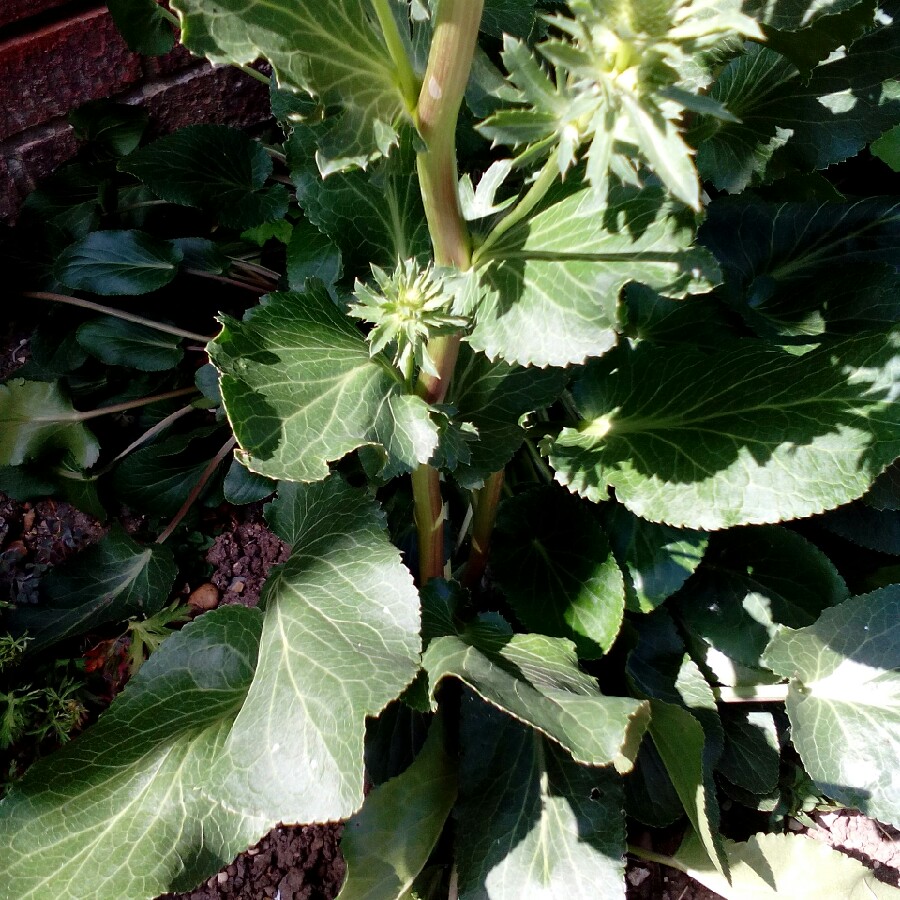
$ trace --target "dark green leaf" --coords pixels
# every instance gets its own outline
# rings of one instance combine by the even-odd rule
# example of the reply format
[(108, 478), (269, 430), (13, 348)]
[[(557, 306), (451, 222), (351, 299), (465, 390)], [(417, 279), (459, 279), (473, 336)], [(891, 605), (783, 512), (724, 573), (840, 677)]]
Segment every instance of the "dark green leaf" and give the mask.
[(824, 609), (839, 603), (848, 597), (847, 586), (829, 559), (819, 550), (800, 535), (778, 526), (765, 526), (725, 532), (714, 539), (707, 560), (678, 597), (677, 612), (691, 632), (701, 637), (719, 652), (746, 666), (759, 667), (761, 655), (780, 624), (795, 628), (812, 624)]
[(620, 504), (609, 504), (604, 509), (603, 522), (613, 552), (624, 574), (626, 606), (633, 612), (651, 612), (679, 589), (696, 569), (703, 558), (709, 540), (702, 533), (646, 521), (635, 516)]
[(480, 27), (483, 32), (497, 38), (507, 34), (524, 38), (528, 37), (535, 23), (535, 0), (485, 0), (483, 13)]
[(467, 423), (477, 428), (478, 440), (467, 445), (471, 453), (469, 461), (456, 467), (454, 478), (466, 487), (479, 487), (491, 473), (501, 470), (511, 459), (521, 444), (525, 433), (519, 422), (525, 414), (553, 404), (565, 386), (568, 374), (558, 369), (521, 368), (501, 362), (492, 362), (464, 344), (461, 348), (448, 401), (456, 410), (453, 420), (459, 423)]
[(900, 126), (899, 124), (882, 135), (872, 143), (870, 148), (873, 155), (885, 162), (889, 167), (895, 171), (900, 171)]
[(645, 740), (641, 744), (634, 770), (625, 778), (625, 810), (628, 815), (653, 828), (666, 828), (684, 815), (684, 808), (668, 774), (664, 764), (652, 740)]
[(0, 859), (0, 878), (10, 897), (69, 896), (85, 900), (116, 898), (149, 898), (168, 891), (188, 891), (265, 834), (276, 820), (239, 812), (215, 788), (215, 775), (230, 725), (248, 690), (256, 662), (262, 617), (258, 611), (231, 605), (206, 614), (166, 640), (93, 729), (49, 757), (37, 762), (0, 805), (0, 833), (5, 851)]
[(823, 518), (822, 522), (828, 530), (858, 545), (874, 551), (900, 556), (900, 511), (874, 509), (866, 504), (857, 502), (830, 512)]
[(780, 751), (777, 731), (772, 713), (756, 711), (744, 712), (730, 710), (727, 715), (723, 714), (723, 723), (725, 735), (725, 748), (717, 766), (718, 771), (732, 783), (745, 790), (758, 795), (768, 794), (776, 788), (779, 779)]
[(347, 875), (337, 900), (394, 900), (405, 895), (424, 866), (439, 837), (456, 799), (457, 791), (457, 761), (445, 751), (443, 722), (439, 716), (432, 723), (426, 743), (409, 768), (400, 775), (376, 788), (368, 794), (360, 812), (347, 822), (342, 833), (341, 850), (347, 865)]
[(107, 0), (107, 5), (115, 23), (132, 52), (150, 56), (163, 55), (171, 50), (175, 43), (175, 34), (171, 25), (167, 20), (160, 5), (154, 0)]
[(333, 286), (342, 273), (342, 263), (341, 252), (330, 239), (304, 218), (294, 223), (290, 240), (286, 252), (286, 261), (288, 285), (291, 290), (304, 291), (308, 286), (308, 279), (318, 279), (329, 287)]
[(614, 900), (625, 897), (624, 874), (625, 832), (620, 779), (611, 771), (587, 767), (573, 762), (563, 750), (539, 734), (470, 697), (463, 701), (461, 780), (461, 796), (456, 812), (460, 900), (474, 900), (489, 897), (495, 900), (553, 900), (564, 897), (574, 900)]
[(58, 257), (55, 268), (56, 277), (69, 288), (87, 291), (102, 295), (144, 294), (158, 289), (173, 281), (183, 254), (169, 241), (162, 241), (138, 231), (96, 231), (70, 246)]
[(277, 484), (273, 480), (249, 471), (235, 459), (233, 459), (223, 482), (224, 496), (227, 502), (240, 505), (257, 502), (269, 496), (276, 490)]
[(46, 454), (67, 455), (78, 468), (87, 469), (97, 461), (99, 454), (99, 445), (92, 433), (78, 420), (78, 415), (55, 382), (32, 382), (14, 378), (0, 385), (0, 466), (16, 466)]
[[(137, 148), (147, 126), (149, 118), (148, 113), (142, 107), (117, 103), (105, 100), (88, 102), (69, 113), (68, 119), (78, 137), (82, 140), (91, 142), (100, 146), (117, 156), (125, 156)], [(111, 9), (115, 19), (115, 10)]]
[(693, 217), (681, 218), (660, 188), (611, 188), (608, 205), (600, 215), (589, 205), (591, 190), (581, 190), (506, 230), (498, 239), (488, 238), (474, 256), (485, 295), (477, 307), (474, 329), (468, 341), (488, 356), (526, 365), (563, 366), (605, 353), (616, 343), (617, 296), (627, 281), (637, 280), (668, 296), (679, 297), (708, 290), (718, 279), (718, 268), (708, 253), (693, 245)]
[(893, 585), (825, 610), (815, 624), (795, 631), (784, 629), (771, 641), (763, 660), (773, 671), (791, 679), (787, 702), (792, 741), (810, 775), (827, 795), (887, 823), (900, 824), (900, 671), (900, 586)]
[(573, 640), (581, 658), (596, 658), (606, 654), (617, 636), (624, 612), (625, 600), (623, 577), (602, 528), (583, 503), (558, 487), (548, 487), (526, 493), (507, 501), (501, 506), (494, 535), (491, 562), (493, 576), (518, 618), (528, 630)]
[(283, 185), (264, 186), (274, 165), (262, 146), (240, 131), (223, 125), (190, 125), (161, 138), (133, 153), (118, 165), (121, 170), (136, 176), (161, 198), (170, 202), (204, 209), (216, 216), (223, 225), (241, 230), (283, 217), (287, 209), (288, 195)]
[(418, 670), (420, 647), (419, 599), (412, 578), (386, 533), (383, 513), (364, 492), (351, 488), (336, 475), (313, 485), (283, 484), (272, 507), (278, 535), (293, 543), (291, 560), (268, 576), (263, 595), (265, 619), (258, 669), (246, 701), (232, 729), (221, 771), (222, 790), (232, 804), (273, 821), (310, 822), (332, 821), (352, 815), (363, 803), (363, 744), (366, 716), (375, 716), (410, 683)]
[(147, 617), (160, 610), (167, 601), (176, 576), (176, 566), (168, 548), (157, 545), (142, 546), (133, 540), (117, 525), (101, 541), (52, 571), (42, 582), (43, 597), (39, 606), (20, 606), (11, 619), (17, 631), (27, 631), (29, 638), (28, 652), (38, 651), (56, 642), (110, 622), (120, 622), (132, 616)]
[(222, 333), (209, 345), (211, 358), (222, 373), (221, 384), (225, 407), (241, 449), (241, 459), (252, 471), (275, 478), (304, 481), (322, 480), (329, 472), (327, 464), (366, 444), (379, 444), (387, 454), (386, 473), (397, 474), (429, 459), (437, 446), (437, 428), (429, 418), (427, 405), (419, 398), (404, 394), (401, 376), (380, 356), (371, 359), (367, 342), (320, 285), (305, 293), (272, 293), (240, 322), (225, 317)]
[(197, 237), (175, 238), (172, 243), (183, 255), (182, 265), (184, 269), (213, 274), (224, 274), (230, 268), (231, 262), (227, 256), (221, 251), (216, 243), (211, 240)]
[(106, 364), (123, 366), (144, 371), (166, 371), (177, 365), (184, 358), (179, 338), (141, 324), (129, 322), (112, 316), (102, 316), (84, 324), (78, 329), (77, 338), (82, 347)]
[(548, 449), (558, 480), (595, 502), (605, 499), (610, 485), (629, 510), (649, 520), (710, 530), (739, 524), (764, 523), (811, 515), (858, 498), (900, 453), (900, 425), (895, 414), (900, 335), (871, 335), (825, 343), (818, 349), (799, 357), (751, 341), (727, 351), (704, 354), (691, 349), (656, 349), (646, 344), (616, 359), (614, 372), (603, 361), (590, 367), (574, 391), (583, 422), (578, 429), (565, 429)]

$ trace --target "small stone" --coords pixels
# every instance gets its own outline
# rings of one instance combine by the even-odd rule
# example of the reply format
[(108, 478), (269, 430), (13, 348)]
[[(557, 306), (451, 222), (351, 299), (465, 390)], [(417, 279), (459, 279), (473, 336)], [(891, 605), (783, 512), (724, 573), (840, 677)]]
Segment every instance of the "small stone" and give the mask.
[(196, 610), (204, 611), (213, 609), (217, 607), (219, 603), (219, 593), (217, 588), (211, 583), (205, 583), (196, 588), (190, 595), (188, 599), (188, 604)]
[(245, 587), (245, 581), (241, 579), (234, 579), (228, 587), (228, 591), (239, 594), (243, 592)]
[(628, 872), (627, 877), (628, 881), (635, 887), (639, 886), (644, 881), (650, 876), (650, 872), (648, 869), (640, 868), (633, 868)]
[(219, 872), (216, 877), (218, 884), (223, 885), (227, 883), (229, 877), (227, 872)]
[(788, 829), (793, 832), (798, 833), (804, 831), (805, 827), (802, 823), (795, 819), (789, 818), (787, 822)]

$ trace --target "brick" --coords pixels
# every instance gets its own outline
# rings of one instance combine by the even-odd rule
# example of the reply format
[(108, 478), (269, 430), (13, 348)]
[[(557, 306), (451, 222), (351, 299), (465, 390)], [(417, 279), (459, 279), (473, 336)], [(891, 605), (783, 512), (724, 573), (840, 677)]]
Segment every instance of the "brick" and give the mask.
[(268, 89), (266, 85), (231, 67), (215, 67), (204, 65), (164, 80), (144, 86), (143, 104), (151, 116), (151, 135), (164, 134), (190, 124), (220, 123), (243, 127), (259, 124), (270, 118)]
[(16, 22), (60, 6), (69, 0), (4, 0), (0, 8), (0, 27)]
[(14, 215), (20, 202), (35, 188), (41, 179), (49, 175), (76, 154), (79, 144), (71, 127), (62, 121), (31, 131), (3, 149), (3, 154), (18, 195), (12, 201), (14, 208), (10, 214)]
[(193, 56), (182, 44), (177, 44), (171, 52), (159, 57), (145, 57), (143, 61), (144, 73), (147, 78), (155, 78), (172, 74), (202, 64), (200, 58)]
[(5, 159), (0, 158), (0, 219), (11, 218), (17, 210), (21, 198), (17, 187), (9, 171), (8, 165)]
[(90, 100), (104, 98), (123, 91), (140, 80), (142, 73), (140, 57), (131, 53), (118, 33), (108, 11), (104, 8), (70, 18), (32, 33), (0, 43), (0, 140), (65, 114), (73, 108)]

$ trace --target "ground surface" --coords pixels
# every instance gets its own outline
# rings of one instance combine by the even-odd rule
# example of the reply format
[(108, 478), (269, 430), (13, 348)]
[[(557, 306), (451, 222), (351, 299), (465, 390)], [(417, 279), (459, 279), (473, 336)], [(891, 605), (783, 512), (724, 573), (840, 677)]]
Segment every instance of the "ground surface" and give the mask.
[[(280, 826), (193, 892), (166, 896), (158, 900), (216, 900), (236, 897), (245, 900), (332, 900), (339, 891), (345, 870), (339, 847), (340, 826)], [(0, 493), (0, 599), (19, 598), (19, 603), (35, 599), (37, 581), (47, 566), (56, 564), (101, 537), (105, 529), (67, 504), (48, 500), (33, 504), (13, 502)], [(213, 569), (204, 590), (216, 603), (256, 604), (271, 566), (286, 560), (289, 548), (264, 526), (259, 505), (223, 513), (224, 526), (206, 557)], [(816, 814), (817, 826), (809, 835), (846, 852), (874, 868), (880, 880), (900, 885), (900, 833), (852, 811)], [(630, 859), (627, 875), (627, 900), (715, 900), (720, 897), (679, 872), (657, 864)], [(671, 852), (675, 847), (655, 847), (662, 852)], [(189, 585), (193, 591), (202, 585)]]

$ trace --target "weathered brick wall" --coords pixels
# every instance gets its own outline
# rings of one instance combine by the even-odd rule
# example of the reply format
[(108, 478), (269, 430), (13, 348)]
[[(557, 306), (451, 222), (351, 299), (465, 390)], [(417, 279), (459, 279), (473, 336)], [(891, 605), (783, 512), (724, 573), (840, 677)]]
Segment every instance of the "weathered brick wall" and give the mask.
[(72, 109), (87, 101), (106, 98), (143, 105), (150, 114), (153, 133), (160, 134), (193, 122), (253, 125), (268, 118), (267, 86), (230, 67), (213, 67), (178, 48), (163, 58), (144, 58), (130, 52), (118, 33), (104, 4), (86, 3), (82, 0), (0, 0), (0, 219), (13, 217), (23, 200), (39, 180), (75, 154), (79, 145), (64, 116)]

